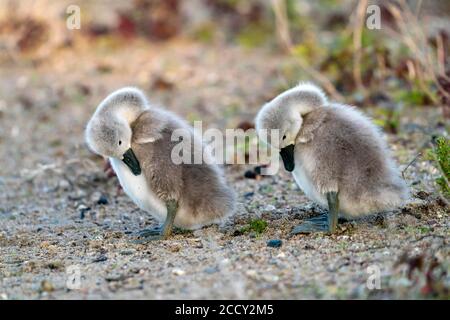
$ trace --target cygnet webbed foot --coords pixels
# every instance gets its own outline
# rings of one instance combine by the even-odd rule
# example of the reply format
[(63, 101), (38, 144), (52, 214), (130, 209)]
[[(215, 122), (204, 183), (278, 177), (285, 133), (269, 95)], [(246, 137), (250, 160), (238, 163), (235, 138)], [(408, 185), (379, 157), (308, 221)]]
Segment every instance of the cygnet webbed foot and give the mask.
[(323, 215), (305, 220), (305, 221), (294, 228), (291, 232), (293, 235), (300, 234), (305, 234), (317, 232), (323, 232), (333, 234), (336, 230), (338, 217), (339, 207), (338, 192), (330, 192), (326, 194), (327, 198), (329, 210), (328, 215)]
[(132, 241), (134, 243), (141, 244), (146, 243), (150, 241), (164, 240), (168, 238), (172, 233), (173, 225), (176, 215), (178, 209), (178, 205), (177, 201), (173, 200), (166, 201), (167, 212), (167, 216), (165, 221), (163, 225), (149, 229), (145, 229), (137, 233), (138, 238)]
[(144, 229), (138, 232), (137, 233), (137, 237), (141, 238), (145, 238), (153, 236), (160, 235), (162, 231), (162, 225), (151, 228), (145, 229)]

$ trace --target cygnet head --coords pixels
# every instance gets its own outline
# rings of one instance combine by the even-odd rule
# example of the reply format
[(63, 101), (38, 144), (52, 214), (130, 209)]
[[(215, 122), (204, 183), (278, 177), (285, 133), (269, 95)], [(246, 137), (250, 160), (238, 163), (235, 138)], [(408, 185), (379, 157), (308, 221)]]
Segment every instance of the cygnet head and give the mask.
[(94, 152), (102, 156), (120, 159), (128, 166), (135, 175), (139, 175), (141, 171), (139, 163), (131, 147), (132, 135), (131, 123), (136, 120), (139, 115), (148, 105), (146, 98), (140, 90), (131, 87), (127, 87), (118, 90), (112, 93), (101, 102), (96, 111), (88, 123), (86, 129), (85, 136), (88, 147)]
[[(280, 154), (283, 160), (286, 171), (293, 171), (295, 166), (294, 159), (294, 150), (297, 136), (301, 128), (303, 121), (303, 116), (316, 108), (323, 106), (327, 103), (327, 98), (320, 88), (310, 83), (300, 83), (299, 85), (282, 93), (269, 102), (264, 105), (256, 117), (256, 127), (259, 137), (271, 146), (280, 150)], [(272, 135), (276, 132), (279, 134)]]

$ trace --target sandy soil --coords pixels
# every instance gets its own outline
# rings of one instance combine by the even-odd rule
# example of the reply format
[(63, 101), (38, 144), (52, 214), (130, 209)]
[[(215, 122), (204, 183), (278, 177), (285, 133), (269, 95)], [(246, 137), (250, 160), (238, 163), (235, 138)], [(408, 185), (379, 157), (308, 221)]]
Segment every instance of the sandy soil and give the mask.
[[(156, 223), (149, 214), (138, 209), (125, 194), (117, 190), (118, 183), (115, 177), (108, 178), (102, 169), (103, 160), (87, 151), (83, 139), (83, 128), (99, 101), (112, 90), (127, 85), (137, 85), (148, 93), (152, 102), (161, 104), (190, 120), (202, 119), (209, 127), (234, 128), (242, 121), (251, 120), (263, 102), (276, 95), (285, 84), (281, 73), (294, 63), (265, 50), (246, 51), (238, 48), (206, 47), (178, 41), (162, 47), (139, 43), (122, 50), (91, 49), (87, 43), (76, 50), (62, 50), (55, 56), (36, 65), (31, 62), (3, 65), (0, 82), (0, 299), (57, 299), (135, 298), (139, 299), (246, 298), (298, 299), (309, 298), (448, 298), (449, 275), (449, 207), (438, 195), (433, 182), (438, 173), (430, 162), (421, 157), (407, 169), (405, 176), (414, 196), (406, 208), (356, 221), (342, 222), (336, 235), (289, 236), (290, 230), (304, 218), (320, 212), (295, 185), (291, 177), (285, 173), (257, 180), (244, 178), (244, 172), (253, 166), (226, 166), (227, 178), (238, 192), (238, 212), (222, 226), (213, 226), (192, 232), (179, 232), (169, 240), (140, 245), (132, 243), (133, 233)], [(387, 137), (402, 169), (423, 149), (431, 134), (441, 132), (439, 113), (433, 109), (422, 110), (404, 109), (399, 134)], [(256, 217), (267, 221), (268, 227), (261, 235), (253, 232), (242, 233), (238, 231)], [(380, 271), (380, 289), (370, 289), (367, 284), (373, 271)], [(282, 245), (279, 249), (266, 246), (269, 239), (282, 239)], [(66, 283), (75, 276), (77, 288)]]

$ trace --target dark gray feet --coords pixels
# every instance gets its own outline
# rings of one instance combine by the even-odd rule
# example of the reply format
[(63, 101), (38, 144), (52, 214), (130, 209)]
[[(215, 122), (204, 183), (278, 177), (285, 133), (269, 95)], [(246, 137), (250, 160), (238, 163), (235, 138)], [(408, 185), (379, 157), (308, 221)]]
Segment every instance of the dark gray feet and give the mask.
[(291, 233), (295, 235), (296, 234), (305, 234), (317, 232), (328, 232), (329, 230), (328, 217), (327, 215), (322, 215), (320, 216), (311, 218), (306, 220), (294, 228)]
[(172, 233), (173, 225), (178, 207), (177, 201), (171, 200), (166, 203), (167, 211), (167, 216), (165, 221), (163, 225), (149, 229), (145, 229), (137, 233), (137, 238), (131, 242), (139, 244), (146, 243), (150, 241), (163, 240), (167, 239)]
[(323, 232), (332, 234), (336, 231), (339, 207), (338, 193), (334, 192), (330, 192), (326, 194), (328, 202), (329, 211), (327, 215), (323, 215), (305, 220), (304, 222), (294, 228), (291, 233), (295, 235), (298, 234), (307, 234), (317, 232)]
[(163, 225), (151, 228), (142, 230), (137, 233), (137, 238), (132, 242), (137, 243), (145, 243), (149, 241), (160, 240), (164, 239), (163, 238), (162, 232), (163, 228)]

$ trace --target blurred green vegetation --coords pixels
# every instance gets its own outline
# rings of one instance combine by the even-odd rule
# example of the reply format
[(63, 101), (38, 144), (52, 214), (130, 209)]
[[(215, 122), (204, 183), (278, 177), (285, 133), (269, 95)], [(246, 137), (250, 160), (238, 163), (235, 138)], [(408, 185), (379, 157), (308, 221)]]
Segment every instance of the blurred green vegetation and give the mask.
[(268, 225), (268, 224), (265, 220), (259, 219), (253, 219), (245, 226), (240, 229), (240, 233), (245, 234), (243, 233), (254, 232), (258, 235), (262, 234), (266, 229)]
[[(78, 0), (83, 16), (82, 27), (75, 38), (65, 26), (67, 4), (63, 1), (57, 5), (49, 0), (42, 0), (41, 6), (18, 6), (14, 0), (7, 0), (0, 4), (0, 13), (7, 13), (8, 20), (0, 17), (0, 39), (4, 36), (7, 41), (0, 40), (0, 47), (10, 47), (15, 44), (17, 51), (38, 64), (48, 54), (50, 41), (58, 28), (65, 37), (59, 37), (60, 43), (55, 42), (55, 51), (61, 48), (75, 48), (81, 38), (88, 39), (90, 46), (95, 44), (97, 49), (105, 53), (130, 46), (137, 39), (159, 44), (179, 38), (209, 46), (242, 47), (248, 55), (257, 50), (263, 50), (279, 57), (280, 64), (275, 79), (270, 81), (271, 91), (263, 95), (267, 99), (303, 80), (312, 81), (320, 85), (336, 100), (361, 107), (376, 107), (376, 123), (391, 133), (398, 132), (402, 108), (421, 106), (436, 106), (442, 108), (444, 117), (450, 117), (450, 30), (443, 27), (432, 32), (412, 1), (405, 1), (405, 8), (402, 1), (376, 2), (381, 11), (381, 29), (370, 30), (365, 26), (366, 10), (358, 11), (358, 6), (364, 1), (348, 0), (277, 0), (271, 1), (249, 0), (200, 0), (190, 3), (179, 0), (133, 0), (125, 4), (92, 2), (85, 0)], [(450, 13), (450, 4), (432, 1), (422, 3), (422, 9), (430, 14), (426, 21), (436, 19), (447, 9)], [(223, 112), (226, 119), (240, 114), (240, 101), (229, 105)], [(111, 66), (104, 64), (98, 66), (98, 72), (111, 73)], [(11, 53), (3, 55), (0, 49), (0, 58), (11, 59)], [(43, 54), (37, 54), (43, 48)], [(43, 11), (47, 7), (52, 10)]]
[(450, 179), (450, 139), (443, 137), (438, 137), (436, 140), (436, 146), (428, 151), (428, 157), (434, 161), (438, 169), (441, 174), (441, 176), (436, 179), (436, 182), (440, 188), (443, 194), (448, 198), (450, 198), (450, 187), (449, 183)]

